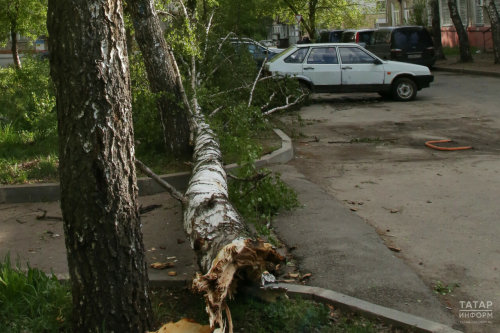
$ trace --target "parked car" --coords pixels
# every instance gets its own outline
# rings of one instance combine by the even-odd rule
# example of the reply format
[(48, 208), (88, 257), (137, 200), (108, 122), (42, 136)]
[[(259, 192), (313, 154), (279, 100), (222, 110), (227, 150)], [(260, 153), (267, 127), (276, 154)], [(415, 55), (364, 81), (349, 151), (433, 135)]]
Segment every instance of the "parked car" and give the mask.
[(325, 31), (320, 31), (319, 36), (319, 43), (336, 43), (340, 42), (342, 35), (342, 33), (346, 30), (323, 30)]
[(236, 51), (239, 52), (242, 47), (247, 49), (247, 50), (253, 57), (256, 61), (258, 67), (260, 67), (267, 55), (268, 61), (284, 50), (285, 49), (270, 48), (264, 46), (252, 39), (248, 38), (233, 38), (229, 41), (236, 47)]
[(342, 36), (340, 42), (343, 43), (356, 43), (364, 47), (370, 43), (370, 39), (375, 30), (373, 29), (366, 29), (362, 30), (347, 30), (342, 33)]
[(265, 47), (277, 47), (277, 42), (274, 40), (262, 40), (258, 42)]
[(302, 44), (292, 46), (275, 57), (265, 65), (266, 75), (286, 75), (296, 77), (302, 86), (314, 92), (323, 93), (376, 92), (383, 96), (391, 96), (398, 101), (409, 101), (414, 100), (419, 90), (429, 87), (434, 78), (427, 67), (412, 64), (382, 60), (357, 44), (332, 43), (328, 44)]
[(418, 26), (407, 26), (403, 27), (386, 27), (378, 29), (372, 36), (370, 42), (365, 48), (382, 59), (413, 63), (430, 67), (434, 65), (436, 60), (434, 50), (434, 46), (431, 35), (424, 27)]

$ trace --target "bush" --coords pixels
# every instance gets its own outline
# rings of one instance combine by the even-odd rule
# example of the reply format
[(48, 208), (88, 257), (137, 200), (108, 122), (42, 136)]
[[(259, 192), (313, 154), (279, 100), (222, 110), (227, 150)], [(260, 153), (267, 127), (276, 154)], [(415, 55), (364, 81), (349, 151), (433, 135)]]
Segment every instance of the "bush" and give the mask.
[(35, 139), (43, 139), (52, 134), (55, 135), (55, 131), (57, 123), (55, 109), (55, 99), (53, 87), (49, 74), (49, 65), (48, 60), (41, 60), (27, 55), (23, 62), (23, 68), (19, 70), (12, 68), (0, 69), (0, 104), (2, 107), (0, 110), (0, 120), (4, 123), (10, 123), (15, 131), (28, 131), (35, 134)]

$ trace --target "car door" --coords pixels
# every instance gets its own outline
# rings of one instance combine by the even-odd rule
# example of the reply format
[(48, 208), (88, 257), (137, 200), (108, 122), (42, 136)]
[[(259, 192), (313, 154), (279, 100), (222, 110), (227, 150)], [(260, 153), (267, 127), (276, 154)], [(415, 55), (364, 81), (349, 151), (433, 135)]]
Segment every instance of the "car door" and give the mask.
[(341, 71), (342, 75), (341, 79), (342, 85), (342, 91), (347, 92), (362, 92), (379, 91), (384, 83), (384, 79), (385, 73), (383, 64), (374, 64), (375, 58), (359, 47), (352, 47), (354, 46), (345, 47), (339, 46), (339, 52), (341, 60)]
[(341, 85), (341, 70), (336, 47), (314, 47), (310, 52), (306, 61), (302, 64), (303, 75), (309, 78), (313, 82), (314, 86), (315, 92), (331, 92), (340, 91)]

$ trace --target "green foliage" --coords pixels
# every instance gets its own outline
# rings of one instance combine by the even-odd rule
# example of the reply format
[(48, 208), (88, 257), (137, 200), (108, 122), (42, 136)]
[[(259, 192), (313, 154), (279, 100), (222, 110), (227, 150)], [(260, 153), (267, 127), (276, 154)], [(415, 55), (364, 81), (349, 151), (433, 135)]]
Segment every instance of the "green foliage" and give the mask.
[(0, 12), (0, 46), (5, 46), (9, 39), (11, 30), (13, 29), (13, 22), (15, 22), (17, 33), (24, 37), (31, 39), (33, 39), (40, 35), (46, 34), (46, 26), (47, 0), (0, 0), (0, 8), (2, 9)]
[(52, 181), (57, 179), (57, 141), (55, 99), (49, 75), (48, 60), (41, 61), (28, 56), (23, 63), (23, 68), (18, 70), (12, 68), (0, 69), (0, 103), (1, 107), (0, 112), (0, 184), (23, 183), (29, 180), (42, 181)]
[(49, 74), (49, 65), (48, 60), (39, 60), (33, 57), (27, 56), (23, 62), (23, 67), (20, 71), (12, 68), (0, 68), (0, 104), (2, 107), (0, 110), (0, 121), (7, 123), (11, 123), (16, 130), (25, 130), (36, 133), (38, 139), (43, 139), (50, 135), (55, 133), (56, 124), (55, 99), (52, 83)]
[(445, 284), (439, 281), (437, 281), (437, 283), (434, 288), (434, 292), (437, 293), (444, 295), (451, 293), (456, 287), (460, 287), (460, 285), (459, 283), (455, 283)]
[(429, 25), (428, 14), (427, 0), (413, 0), (413, 9), (411, 12), (411, 14), (408, 22), (406, 22), (407, 24), (412, 25), (424, 26), (425, 27)]
[[(279, 173), (272, 174), (269, 170), (261, 169), (260, 173), (267, 176), (262, 179), (252, 181), (238, 180), (232, 180), (229, 184), (229, 195), (233, 204), (249, 223), (253, 223), (259, 234), (268, 236), (270, 233), (269, 226), (274, 216), (282, 210), (289, 210), (298, 206), (297, 194), (282, 181)], [(254, 165), (249, 163), (244, 165), (238, 169), (237, 176), (242, 179), (255, 177), (257, 171)]]
[(66, 324), (71, 320), (71, 293), (67, 284), (60, 284), (55, 275), (49, 276), (37, 268), (32, 268), (27, 264), (27, 270), (22, 270), (18, 259), (16, 265), (12, 266), (9, 253), (3, 262), (0, 262), (0, 331), (5, 333), (24, 332), (58, 332), (67, 330)]
[(263, 6), (266, 6), (268, 15), (275, 17), (279, 15), (281, 21), (295, 22), (294, 16), (298, 13), (303, 15), (303, 23), (301, 23), (301, 28), (310, 32), (315, 30), (317, 26), (323, 29), (332, 29), (341, 27), (346, 28), (356, 28), (363, 24), (366, 14), (371, 13), (367, 2), (365, 0), (364, 4), (354, 3), (349, 0), (320, 0), (313, 2), (305, 0), (280, 0), (268, 2)]

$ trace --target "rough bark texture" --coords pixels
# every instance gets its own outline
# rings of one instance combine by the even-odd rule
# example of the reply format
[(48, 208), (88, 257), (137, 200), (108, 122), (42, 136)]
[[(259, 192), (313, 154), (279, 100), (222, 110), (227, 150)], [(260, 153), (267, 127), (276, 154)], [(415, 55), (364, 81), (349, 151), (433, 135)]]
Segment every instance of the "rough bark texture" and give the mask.
[(461, 62), (473, 62), (472, 54), (471, 54), (469, 41), (468, 40), (468, 35), (465, 27), (464, 26), (460, 17), (457, 5), (456, 0), (448, 0), (448, 5), (450, 13), (450, 16), (452, 20), (456, 30), (459, 39), (460, 59)]
[(490, 0), (487, 4), (487, 9), (491, 24), (494, 55), (494, 64), (500, 64), (500, 16), (497, 8), (494, 2)]
[(223, 311), (226, 311), (230, 333), (232, 326), (230, 313), (225, 302), (226, 297), (232, 297), (236, 283), (233, 278), (237, 271), (247, 269), (245, 277), (251, 280), (258, 279), (269, 263), (276, 263), (284, 259), (274, 251), (271, 246), (260, 241), (252, 241), (250, 234), (241, 217), (228, 200), (227, 178), (222, 162), (219, 146), (212, 131), (204, 121), (203, 117), (199, 117), (197, 122), (194, 157), (194, 167), (192, 176), (185, 195), (189, 203), (184, 211), (184, 227), (191, 241), (191, 245), (197, 254), (199, 264), (205, 275), (198, 275), (193, 284), (194, 290), (205, 292), (208, 313), (210, 317), (210, 324), (213, 329), (217, 323), (224, 333), (225, 322), (222, 316)]
[(431, 0), (430, 3), (431, 10), (432, 26), (432, 32), (434, 43), (434, 48), (436, 60), (447, 60), (443, 52), (442, 42), (441, 35), (441, 28), (440, 15), (439, 4), (438, 0)]
[(161, 120), (166, 150), (167, 154), (180, 156), (190, 154), (192, 150), (189, 141), (189, 124), (182, 105), (178, 102), (182, 99), (175, 77), (173, 62), (171, 55), (168, 51), (166, 42), (152, 0), (129, 0), (127, 8), (130, 12), (133, 22), (135, 30), (135, 37), (143, 56), (151, 90), (155, 93), (161, 94), (157, 102), (157, 106)]
[(104, 326), (107, 332), (144, 332), (151, 328), (152, 315), (148, 290), (148, 280), (140, 218), (137, 204), (138, 190), (135, 173), (130, 81), (121, 1), (73, 0), (49, 0), (47, 27), (49, 32), (51, 74), (56, 90), (59, 142), (61, 197), (66, 246), (73, 299), (73, 332), (100, 332)]
[(17, 22), (14, 18), (11, 22), (11, 48), (13, 59), (14, 64), (17, 69), (21, 69), (21, 64), (18, 53), (17, 28)]

